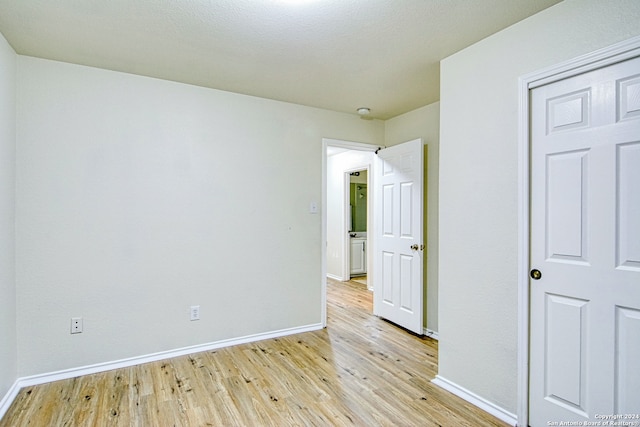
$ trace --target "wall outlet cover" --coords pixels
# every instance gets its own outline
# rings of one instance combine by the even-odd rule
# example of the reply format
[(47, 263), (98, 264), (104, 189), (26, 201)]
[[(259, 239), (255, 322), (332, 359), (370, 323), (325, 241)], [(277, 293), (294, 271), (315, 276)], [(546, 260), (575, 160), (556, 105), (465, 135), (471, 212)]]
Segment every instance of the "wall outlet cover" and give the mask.
[(82, 333), (83, 331), (83, 321), (82, 317), (73, 317), (75, 318), (71, 318), (71, 328), (70, 332), (71, 334), (75, 334)]

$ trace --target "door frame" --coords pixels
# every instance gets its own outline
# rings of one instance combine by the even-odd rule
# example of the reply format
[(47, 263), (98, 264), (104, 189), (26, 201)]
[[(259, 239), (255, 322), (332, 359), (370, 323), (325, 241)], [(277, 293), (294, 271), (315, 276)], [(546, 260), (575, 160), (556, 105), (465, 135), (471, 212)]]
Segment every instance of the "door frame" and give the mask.
[(596, 51), (523, 76), (519, 78), (519, 111), (518, 134), (518, 345), (517, 364), (518, 368), (517, 411), (518, 425), (527, 427), (529, 420), (529, 337), (530, 298), (529, 300), (530, 238), (530, 150), (531, 146), (530, 131), (530, 91), (535, 88), (617, 63), (640, 55), (640, 36), (632, 38)]
[[(321, 242), (322, 246), (321, 253), (321, 319), (322, 327), (327, 327), (327, 206), (327, 149), (329, 146), (343, 148), (347, 150), (375, 152), (383, 147), (371, 144), (326, 138), (322, 138), (322, 191), (321, 214)], [(367, 238), (368, 246), (367, 251), (372, 250), (375, 246), (375, 239), (367, 233)], [(368, 276), (372, 277), (375, 273), (375, 266), (367, 265)], [(372, 200), (369, 194), (368, 205), (372, 206)], [(370, 174), (373, 171), (369, 170)], [(346, 223), (346, 216), (344, 220)]]

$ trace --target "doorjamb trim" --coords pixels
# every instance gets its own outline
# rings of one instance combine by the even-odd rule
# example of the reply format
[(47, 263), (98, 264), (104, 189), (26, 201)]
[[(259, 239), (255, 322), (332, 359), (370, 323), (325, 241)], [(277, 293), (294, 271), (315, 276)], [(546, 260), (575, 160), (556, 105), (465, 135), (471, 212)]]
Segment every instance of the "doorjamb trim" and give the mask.
[(599, 50), (523, 76), (519, 77), (519, 111), (518, 134), (518, 354), (517, 358), (518, 376), (517, 407), (518, 425), (527, 427), (529, 419), (528, 405), (529, 397), (529, 330), (530, 302), (529, 298), (530, 222), (530, 128), (529, 124), (530, 110), (530, 90), (535, 88), (632, 58), (640, 55), (640, 35)]

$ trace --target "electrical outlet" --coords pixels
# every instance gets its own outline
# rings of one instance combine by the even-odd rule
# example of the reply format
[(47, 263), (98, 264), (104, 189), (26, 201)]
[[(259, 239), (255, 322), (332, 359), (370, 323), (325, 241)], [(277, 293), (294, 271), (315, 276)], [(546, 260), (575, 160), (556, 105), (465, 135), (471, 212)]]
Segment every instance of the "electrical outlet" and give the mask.
[(191, 321), (200, 320), (200, 306), (198, 305), (194, 306), (191, 306), (190, 309), (190, 319)]
[(75, 318), (71, 318), (71, 328), (70, 332), (71, 334), (75, 334), (82, 333), (83, 331), (83, 319), (80, 317), (73, 317)]

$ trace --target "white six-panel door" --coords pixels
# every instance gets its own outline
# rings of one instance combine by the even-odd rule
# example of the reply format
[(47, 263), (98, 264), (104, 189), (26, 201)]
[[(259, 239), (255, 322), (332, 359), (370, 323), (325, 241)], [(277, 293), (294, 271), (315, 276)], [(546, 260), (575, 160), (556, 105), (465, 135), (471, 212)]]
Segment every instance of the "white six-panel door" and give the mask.
[(423, 333), (423, 230), (423, 144), (421, 138), (381, 150), (377, 156), (374, 179), (376, 207), (374, 218), (375, 243), (374, 313), (420, 335)]
[(531, 103), (531, 259), (532, 277), (530, 284), (530, 372), (529, 410), (531, 426), (544, 426), (563, 421), (603, 421), (596, 416), (640, 414), (640, 58), (636, 58), (531, 90)]

